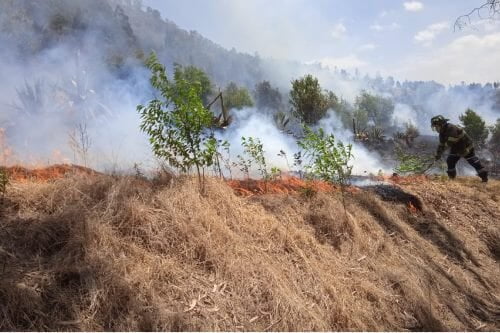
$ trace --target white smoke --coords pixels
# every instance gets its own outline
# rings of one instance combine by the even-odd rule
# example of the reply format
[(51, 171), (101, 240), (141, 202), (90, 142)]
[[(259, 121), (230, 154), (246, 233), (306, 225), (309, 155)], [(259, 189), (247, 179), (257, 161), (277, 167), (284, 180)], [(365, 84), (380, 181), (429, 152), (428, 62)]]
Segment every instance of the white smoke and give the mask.
[(395, 105), (393, 117), (394, 124), (398, 127), (404, 127), (405, 124), (410, 124), (417, 125), (418, 123), (416, 112), (414, 109), (409, 106), (405, 104), (397, 103)]
[(326, 134), (333, 134), (337, 140), (342, 142), (345, 144), (351, 144), (352, 146), (353, 159), (351, 163), (353, 167), (352, 172), (355, 175), (359, 175), (376, 174), (383, 171), (385, 173), (390, 172), (390, 169), (382, 163), (379, 155), (375, 152), (370, 151), (361, 144), (353, 140), (353, 136), (351, 132), (345, 129), (342, 125), (340, 121), (331, 109), (327, 114), (327, 116), (320, 121), (318, 125), (320, 127), (324, 130)]
[[(69, 160), (76, 163), (82, 162), (68, 144), (69, 134), (77, 125), (85, 123), (91, 143), (89, 150), (89, 166), (101, 170), (129, 169), (136, 162), (146, 169), (154, 167), (154, 159), (146, 137), (139, 129), (140, 120), (136, 109), (136, 105), (145, 103), (155, 95), (148, 82), (149, 72), (135, 60), (124, 58), (124, 75), (113, 72), (106, 61), (108, 57), (97, 33), (91, 29), (80, 35), (74, 40), (56, 43), (36, 54), (30, 55), (17, 53), (14, 47), (3, 42), (0, 51), (0, 72), (4, 81), (0, 88), (0, 127), (7, 130), (8, 144), (12, 146), (18, 157), (10, 163), (55, 163)], [(299, 151), (295, 138), (278, 130), (271, 115), (254, 108), (247, 108), (242, 110), (232, 110), (235, 121), (220, 137), (230, 142), (232, 159), (243, 152), (241, 145), (241, 136), (258, 138), (262, 141), (269, 166), (275, 166), (287, 171), (288, 166), (284, 158), (277, 156), (281, 150), (287, 154), (289, 164), (293, 164), (293, 154)], [(428, 113), (424, 113), (409, 104), (396, 103), (393, 121), (397, 127), (409, 121), (418, 125), (423, 134), (430, 133), (429, 120), (433, 114), (442, 114), (457, 122), (460, 114), (470, 106), (490, 124), (499, 116), (492, 111), (490, 101), (465, 90), (441, 89), (421, 101)], [(330, 70), (319, 65), (307, 65), (300, 63), (263, 59), (260, 63), (264, 78), (280, 89), (286, 102), (291, 80), (310, 74), (316, 76), (323, 88), (330, 90), (352, 103), (362, 89), (377, 91), (366, 84), (357, 72), (354, 76), (344, 71)], [(352, 133), (342, 127), (334, 112), (330, 111), (319, 125), (344, 143), (353, 143), (353, 173), (360, 175), (390, 171), (378, 155), (353, 140)], [(18, 96), (18, 91), (25, 92), (30, 89), (36, 92), (35, 110), (26, 110)], [(228, 72), (228, 67), (211, 69), (215, 71)], [(168, 69), (172, 67), (172, 63), (165, 63)], [(246, 73), (238, 73), (239, 77), (245, 77)], [(42, 21), (48, 19), (40, 16), (38, 20)]]

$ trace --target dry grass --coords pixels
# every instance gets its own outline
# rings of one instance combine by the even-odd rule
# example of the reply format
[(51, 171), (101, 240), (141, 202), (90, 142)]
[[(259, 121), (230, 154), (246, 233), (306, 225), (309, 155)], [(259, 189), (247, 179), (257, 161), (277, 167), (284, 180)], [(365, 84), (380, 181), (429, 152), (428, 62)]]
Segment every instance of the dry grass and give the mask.
[[(487, 188), (470, 180), (455, 183), (435, 181), (397, 186), (396, 195), (384, 196), (374, 188), (347, 194), (347, 217), (344, 213), (338, 193), (318, 193), (312, 197), (271, 194), (246, 198), (238, 196), (222, 181), (208, 180), (206, 196), (200, 196), (192, 179), (167, 180), (163, 185), (133, 178), (98, 175), (77, 175), (50, 182), (13, 182), (0, 209), (0, 330), (104, 330), (229, 331), (418, 330), (500, 330), (500, 266), (498, 262), (500, 215), (500, 182), (492, 182)], [(421, 205), (416, 209), (409, 209), (407, 198)]]

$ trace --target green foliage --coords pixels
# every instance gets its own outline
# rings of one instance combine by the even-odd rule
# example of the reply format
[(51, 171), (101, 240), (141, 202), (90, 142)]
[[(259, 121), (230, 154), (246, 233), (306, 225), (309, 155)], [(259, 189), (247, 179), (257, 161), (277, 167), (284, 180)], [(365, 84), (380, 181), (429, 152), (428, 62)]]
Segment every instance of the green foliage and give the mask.
[(206, 73), (201, 69), (194, 66), (188, 66), (184, 67), (176, 63), (175, 67), (175, 71), (179, 73), (180, 77), (186, 81), (191, 84), (199, 85), (200, 87), (199, 93), (203, 103), (206, 106), (209, 102), (210, 97), (214, 92), (213, 85), (210, 79)]
[(497, 119), (497, 120), (495, 125), (490, 127), (491, 137), (488, 144), (488, 147), (493, 156), (493, 170), (496, 174), (500, 173), (500, 119)]
[(250, 177), (249, 173), (252, 165), (252, 160), (249, 158), (245, 158), (245, 156), (239, 155), (237, 155), (237, 162), (233, 162), (233, 166), (238, 168), (241, 172), (245, 174), (247, 179), (251, 178)]
[(269, 175), (268, 175), (270, 180), (276, 180), (281, 177), (281, 169), (280, 169), (276, 167), (271, 167), (271, 169)]
[(152, 73), (150, 81), (152, 86), (160, 92), (161, 97), (151, 100), (147, 106), (138, 105), (137, 109), (141, 117), (141, 123), (140, 127), (149, 137), (153, 152), (158, 157), (167, 161), (170, 166), (178, 169), (183, 172), (188, 172), (195, 166), (201, 186), (201, 173), (204, 168), (212, 165), (218, 148), (217, 140), (209, 134), (208, 129), (212, 121), (212, 113), (203, 106), (200, 96), (201, 85), (197, 83), (191, 83), (184, 79), (184, 73), (176, 70), (173, 81), (169, 81), (164, 66), (158, 62), (157, 56), (153, 52), (147, 60), (147, 65)]
[(361, 132), (365, 132), (368, 126), (369, 119), (366, 110), (356, 109), (353, 112), (353, 117), (355, 126), (358, 133)]
[(405, 174), (422, 174), (429, 170), (433, 166), (434, 159), (431, 155), (415, 154), (409, 153), (404, 151), (401, 147), (397, 146), (395, 150), (396, 156), (398, 163), (394, 170), (396, 173)]
[(221, 141), (223, 142), (219, 145), (222, 151), (218, 150), (218, 156), (220, 159), (224, 167), (229, 173), (229, 177), (232, 178), (231, 158), (230, 149), (230, 145), (228, 141)]
[[(354, 117), (354, 109), (350, 103), (346, 100), (342, 98), (338, 101), (333, 109), (335, 113), (342, 123), (343, 127), (347, 129), (352, 128), (352, 120)], [(366, 128), (366, 126), (367, 120), (366, 120), (363, 127)]]
[(378, 96), (372, 95), (365, 91), (362, 91), (361, 95), (356, 98), (355, 106), (358, 114), (356, 116), (360, 118), (360, 122), (364, 122), (366, 117), (370, 123), (371, 122), (377, 127), (382, 128), (386, 128), (390, 123), (394, 109), (394, 105), (391, 99)]
[(330, 109), (336, 109), (339, 105), (339, 100), (337, 96), (331, 91), (326, 90), (324, 93), (324, 95), (326, 99), (326, 104), (327, 110)]
[(266, 161), (264, 155), (263, 145), (260, 140), (261, 139), (250, 137), (247, 138), (243, 137), (241, 139), (245, 154), (250, 155), (250, 161), (255, 162), (255, 163), (262, 178), (266, 180), (269, 179), (269, 173), (267, 169)]
[(7, 188), (7, 186), (9, 182), (9, 178), (5, 170), (1, 169), (0, 170), (0, 193), (2, 197), (2, 200), (5, 195)]
[(336, 106), (338, 102), (337, 98), (333, 92), (323, 92), (317, 78), (316, 78), (309, 74), (301, 78), (292, 81), (292, 89), (290, 92), (290, 103), (293, 108), (294, 115), (307, 125), (315, 124), (326, 115), (327, 110)]
[(266, 108), (271, 110), (280, 111), (283, 109), (282, 98), (281, 94), (277, 88), (272, 87), (269, 81), (263, 81), (255, 85), (255, 99), (257, 108), (262, 109)]
[(484, 148), (489, 133), (484, 120), (475, 112), (470, 108), (465, 111), (465, 113), (459, 116), (459, 118), (464, 128), (466, 133), (470, 136), (475, 145), (479, 148)]
[(223, 90), (224, 99), (224, 103), (228, 110), (234, 108), (239, 110), (245, 107), (250, 107), (254, 105), (251, 97), (247, 89), (243, 87), (238, 87), (233, 81)]
[(304, 150), (304, 155), (300, 158), (306, 158), (306, 163), (303, 168), (309, 176), (316, 177), (328, 182), (343, 185), (347, 184), (351, 176), (352, 166), (348, 164), (353, 157), (351, 144), (345, 145), (340, 141), (336, 141), (332, 134), (326, 135), (321, 128), (316, 132), (305, 126), (305, 137), (298, 141), (298, 145)]

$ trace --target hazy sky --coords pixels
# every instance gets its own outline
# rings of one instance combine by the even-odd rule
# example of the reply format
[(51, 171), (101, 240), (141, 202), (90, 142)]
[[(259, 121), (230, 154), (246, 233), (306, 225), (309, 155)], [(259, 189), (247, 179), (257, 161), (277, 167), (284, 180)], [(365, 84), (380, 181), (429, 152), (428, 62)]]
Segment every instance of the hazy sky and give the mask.
[(144, 0), (145, 4), (160, 10), (163, 16), (175, 22), (182, 28), (196, 31), (213, 41), (228, 49), (232, 48), (252, 54), (256, 52), (264, 57), (286, 58), (308, 62), (319, 61), (327, 65), (350, 69), (358, 68), (362, 72), (379, 72), (383, 75), (392, 75), (399, 79), (434, 80), (445, 83), (499, 81), (500, 77), (500, 21), (473, 20), (476, 26), (454, 31), (453, 26), (456, 18), (487, 0), (436, 0), (430, 1), (370, 0), (358, 1), (334, 0)]

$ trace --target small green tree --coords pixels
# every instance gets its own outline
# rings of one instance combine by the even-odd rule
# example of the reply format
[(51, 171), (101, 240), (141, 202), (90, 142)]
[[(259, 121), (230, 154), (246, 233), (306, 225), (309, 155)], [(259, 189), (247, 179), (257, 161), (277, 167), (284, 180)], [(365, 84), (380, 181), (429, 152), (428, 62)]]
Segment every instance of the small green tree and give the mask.
[(356, 133), (353, 134), (357, 134), (362, 132), (366, 132), (366, 131), (368, 127), (369, 118), (368, 117), (368, 113), (364, 110), (357, 109), (353, 111), (353, 126), (355, 127)]
[(224, 101), (225, 106), (229, 109), (235, 108), (239, 110), (245, 107), (251, 107), (254, 105), (251, 97), (247, 89), (243, 87), (238, 87), (235, 82), (231, 82), (223, 91)]
[(500, 119), (497, 119), (496, 123), (495, 125), (490, 127), (491, 137), (488, 144), (488, 148), (492, 154), (493, 156), (493, 172), (497, 174), (500, 172)]
[(189, 66), (183, 67), (182, 65), (176, 64), (175, 69), (184, 80), (191, 84), (195, 84), (200, 86), (199, 90), (200, 96), (204, 105), (207, 105), (211, 96), (212, 96), (214, 92), (213, 85), (210, 79), (206, 73), (201, 69), (197, 67), (193, 66)]
[(304, 123), (307, 125), (311, 125), (316, 124), (319, 120), (325, 116), (329, 106), (333, 100), (333, 96), (329, 96), (329, 94), (323, 92), (319, 83), (318, 79), (309, 74), (301, 78), (292, 81), (292, 89), (290, 92), (290, 103), (292, 106), (294, 115)]
[(264, 155), (263, 145), (259, 138), (247, 137), (249, 138), (241, 137), (243, 148), (244, 146), (244, 151), (251, 159), (257, 166), (259, 172), (264, 180), (267, 180), (269, 177), (269, 173), (267, 167), (266, 161)]
[(351, 144), (345, 145), (340, 141), (336, 141), (334, 134), (326, 135), (321, 127), (316, 133), (308, 127), (304, 127), (304, 132), (305, 136), (297, 142), (300, 148), (304, 149), (303, 159), (308, 161), (304, 166), (304, 170), (310, 175), (334, 184), (346, 185), (350, 179), (352, 167), (349, 163), (353, 156)]
[(272, 87), (269, 81), (263, 81), (255, 85), (255, 99), (257, 108), (262, 109), (267, 108), (276, 111), (281, 111), (283, 107), (282, 101), (282, 97), (280, 91), (276, 88)]
[(465, 113), (459, 116), (459, 118), (464, 128), (466, 133), (470, 136), (475, 145), (479, 148), (484, 148), (489, 134), (484, 120), (475, 112), (472, 109), (468, 108)]
[(394, 110), (394, 104), (391, 99), (373, 95), (365, 91), (362, 91), (360, 96), (356, 98), (355, 106), (358, 111), (366, 115), (369, 121), (371, 121), (376, 127), (383, 128), (387, 128), (390, 123)]
[[(352, 124), (353, 118), (354, 109), (353, 107), (348, 101), (342, 98), (341, 98), (333, 109), (338, 118), (340, 119), (344, 127), (344, 128), (349, 129), (353, 127), (353, 122)], [(361, 126), (365, 128), (366, 128), (367, 123), (367, 119)]]
[(321, 127), (316, 133), (307, 126), (304, 129), (305, 137), (297, 142), (300, 148), (304, 150), (302, 157), (305, 160), (304, 169), (308, 177), (316, 177), (331, 183), (340, 185), (343, 206), (346, 213), (345, 199), (344, 194), (346, 185), (348, 185), (351, 176), (352, 166), (348, 164), (353, 157), (351, 144), (345, 145), (340, 141), (336, 141), (334, 134), (326, 135)]
[(338, 108), (340, 103), (338, 98), (333, 91), (325, 90), (324, 95), (326, 99), (326, 106), (328, 111), (328, 109), (332, 109), (334, 110)]
[(250, 177), (250, 174), (249, 174), (252, 164), (252, 160), (241, 155), (237, 155), (236, 158), (237, 158), (237, 162), (234, 162), (232, 163), (234, 167), (237, 167), (240, 171), (246, 175), (247, 181)]
[(147, 106), (138, 105), (137, 109), (141, 117), (140, 129), (146, 133), (152, 146), (153, 153), (158, 157), (167, 161), (170, 166), (176, 168), (182, 172), (188, 172), (194, 167), (198, 176), (200, 190), (203, 190), (204, 168), (213, 165), (218, 145), (216, 139), (209, 133), (208, 129), (212, 121), (212, 113), (204, 107), (200, 95), (200, 84), (188, 82), (181, 71), (176, 70), (174, 74), (174, 80), (170, 81), (167, 77), (165, 67), (160, 63), (153, 52), (146, 63), (152, 74), (150, 81), (152, 86), (159, 91), (161, 97), (151, 100)]
[(218, 156), (220, 160), (220, 161), (229, 174), (229, 178), (232, 179), (231, 156), (230, 149), (230, 145), (228, 141), (222, 141), (221, 145), (222, 151), (218, 150)]

